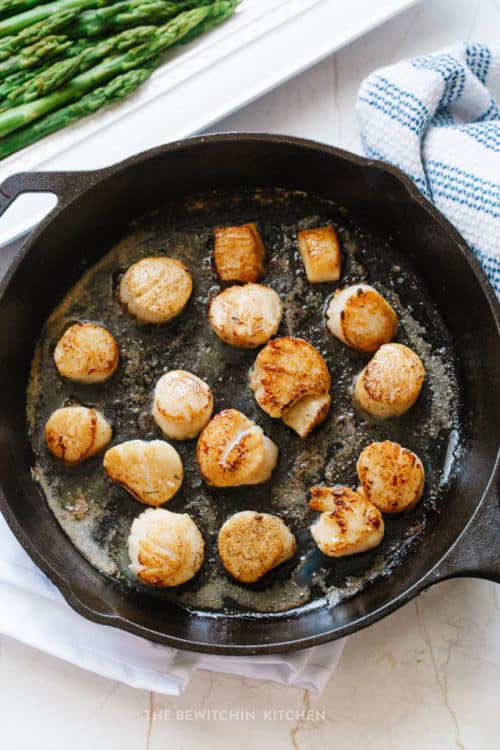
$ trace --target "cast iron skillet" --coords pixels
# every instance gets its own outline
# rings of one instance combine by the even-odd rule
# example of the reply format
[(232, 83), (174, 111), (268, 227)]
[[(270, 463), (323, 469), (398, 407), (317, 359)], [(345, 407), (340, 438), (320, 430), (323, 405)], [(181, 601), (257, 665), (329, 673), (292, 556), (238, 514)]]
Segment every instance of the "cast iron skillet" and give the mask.
[[(172, 646), (206, 652), (237, 655), (278, 652), (311, 646), (349, 634), (378, 620), (435, 583), (454, 576), (476, 576), (500, 582), (498, 474), (498, 426), (500, 422), (500, 347), (498, 306), (491, 287), (463, 239), (398, 170), (331, 147), (288, 137), (263, 135), (233, 134), (196, 138), (146, 152), (117, 165), (93, 172), (24, 173), (9, 178), (0, 188), (0, 215), (21, 192), (54, 192), (59, 200), (57, 207), (20, 248), (0, 284), (0, 506), (11, 529), (32, 558), (61, 591), (71, 606), (85, 617)], [(120, 226), (162, 201), (207, 190), (237, 188), (243, 186), (284, 186), (336, 201), (358, 216), (372, 232), (395, 239), (426, 284), (452, 336), (459, 359), (467, 434), (463, 459), (446, 498), (446, 512), (426, 528), (415, 547), (391, 574), (340, 605), (303, 609), (297, 614), (244, 615), (229, 617), (197, 613), (127, 591), (97, 571), (79, 553), (60, 528), (30, 473), (33, 457), (25, 431), (25, 390), (35, 343), (49, 313), (82, 272), (81, 257), (93, 263), (119, 234)]]

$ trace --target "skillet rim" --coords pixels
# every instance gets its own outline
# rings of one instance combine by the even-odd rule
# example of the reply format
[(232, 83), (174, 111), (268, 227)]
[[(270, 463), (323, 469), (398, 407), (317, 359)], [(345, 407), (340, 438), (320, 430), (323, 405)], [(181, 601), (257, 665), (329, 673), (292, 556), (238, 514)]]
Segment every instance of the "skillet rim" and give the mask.
[[(392, 165), (309, 139), (277, 134), (233, 132), (195, 136), (147, 150), (102, 169), (83, 171), (46, 172), (41, 174), (64, 177), (63, 184), (44, 187), (43, 192), (54, 192), (60, 200), (24, 242), (0, 282), (0, 300), (18, 267), (41, 235), (57, 216), (85, 193), (92, 190), (108, 177), (124, 172), (134, 165), (176, 151), (199, 147), (208, 143), (261, 142), (271, 144), (284, 144), (321, 153), (326, 156), (344, 160), (363, 167), (389, 173), (404, 187), (411, 201), (416, 202), (449, 237), (464, 257), (474, 274), (485, 296), (500, 339), (500, 305), (481, 265), (461, 235), (442, 213), (431, 204), (405, 174)], [(389, 601), (350, 622), (320, 633), (289, 640), (248, 645), (193, 641), (158, 632), (116, 614), (105, 614), (92, 609), (80, 598), (64, 575), (53, 567), (24, 531), (4, 495), (0, 490), (0, 508), (10, 528), (27, 553), (56, 586), (74, 611), (92, 621), (121, 629), (152, 641), (189, 651), (231, 655), (253, 655), (285, 652), (314, 646), (341, 638), (370, 625), (396, 610), (430, 585), (444, 578), (438, 574), (440, 567), (460, 544), (490, 496), (499, 469), (500, 455), (497, 455), (488, 483), (471, 516), (455, 540), (436, 563), (417, 581)], [(31, 188), (14, 189), (13, 201), (21, 192), (33, 192), (34, 182)], [(459, 568), (443, 577), (462, 574)], [(16, 174), (7, 180), (15, 186)], [(34, 181), (38, 173), (29, 173)], [(250, 622), (252, 617), (244, 616)]]
[[(106, 167), (93, 170), (74, 170), (48, 171), (21, 173), (36, 176), (41, 174), (63, 176), (70, 181), (74, 179), (76, 183), (70, 197), (66, 196), (67, 186), (63, 186), (59, 193), (56, 185), (36, 191), (51, 193), (62, 199), (29, 234), (15, 258), (0, 281), (0, 299), (17, 267), (39, 236), (58, 214), (69, 207), (72, 202), (107, 178), (145, 160), (171, 152), (193, 147), (207, 143), (220, 143), (238, 141), (250, 141), (285, 144), (322, 152), (364, 167), (377, 169), (390, 174), (402, 184), (411, 199), (415, 201), (446, 231), (457, 245), (472, 269), (486, 296), (500, 336), (500, 303), (482, 266), (463, 237), (445, 215), (436, 208), (418, 189), (411, 179), (397, 167), (387, 162), (367, 157), (318, 141), (287, 135), (259, 132), (232, 131), (220, 133), (204, 134), (182, 139), (140, 152)], [(6, 208), (22, 193), (34, 192), (34, 185), (32, 189), (24, 188), (18, 189)], [(14, 182), (19, 175), (15, 174), (6, 179), (0, 186), (0, 194), (7, 183)]]

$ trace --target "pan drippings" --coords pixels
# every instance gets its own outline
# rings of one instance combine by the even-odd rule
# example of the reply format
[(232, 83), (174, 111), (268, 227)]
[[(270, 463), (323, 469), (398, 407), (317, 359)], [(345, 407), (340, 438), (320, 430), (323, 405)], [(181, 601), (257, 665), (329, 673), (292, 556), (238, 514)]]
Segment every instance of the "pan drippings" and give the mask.
[[(118, 579), (124, 587), (138, 588), (161, 600), (167, 598), (199, 610), (280, 612), (298, 607), (340, 602), (385, 575), (418, 544), (418, 535), (439, 510), (459, 449), (459, 391), (451, 340), (432, 300), (405, 260), (404, 250), (368, 233), (339, 206), (307, 195), (272, 189), (248, 194), (208, 194), (162, 208), (129, 229), (131, 233), (89, 270), (55, 310), (45, 326), (34, 357), (27, 401), (29, 433), (36, 460), (33, 471), (57, 520), (82, 554), (99, 570)], [(187, 369), (209, 383), (214, 394), (216, 412), (233, 406), (257, 422), (280, 449), (279, 465), (267, 485), (219, 490), (207, 487), (200, 478), (195, 461), (196, 440), (174, 443), (183, 460), (185, 476), (182, 488), (166, 507), (172, 511), (191, 513), (206, 541), (206, 560), (199, 574), (191, 582), (172, 590), (146, 589), (129, 574), (126, 541), (132, 520), (145, 508), (103, 475), (102, 454), (75, 468), (65, 468), (49, 455), (44, 443), (44, 425), (53, 409), (73, 403), (99, 408), (114, 426), (112, 445), (133, 438), (149, 439), (162, 437), (152, 418), (152, 394), (156, 381), (169, 369)], [(207, 316), (208, 300), (223, 288), (211, 265), (213, 226), (257, 221), (267, 252), (263, 281), (280, 295), (285, 311), (278, 334), (305, 338), (324, 355), (332, 376), (332, 407), (325, 423), (303, 441), (280, 421), (269, 418), (257, 405), (248, 385), (249, 372), (258, 350), (242, 350), (225, 345), (212, 333)], [(308, 509), (308, 489), (316, 484), (356, 486), (355, 460), (369, 441), (393, 439), (421, 456), (427, 474), (423, 500), (411, 512), (386, 519), (386, 536), (378, 549), (355, 556), (328, 560), (319, 553), (308, 530), (316, 514)], [(417, 405), (401, 418), (378, 423), (357, 412), (352, 405), (352, 382), (370, 357), (348, 348), (330, 334), (325, 325), (325, 308), (334, 289), (361, 281), (373, 285), (397, 311), (400, 323), (396, 341), (409, 345), (421, 356), (428, 374)], [(251, 587), (229, 580), (218, 559), (216, 549), (217, 531), (229, 515), (246, 508), (279, 514), (298, 538), (298, 555)], [(190, 268), (195, 290), (183, 314), (164, 327), (141, 326), (121, 308), (116, 289), (123, 272), (135, 261), (151, 254), (177, 257)], [(56, 342), (69, 324), (79, 320), (97, 321), (115, 335), (120, 349), (120, 365), (108, 383), (84, 385), (62, 380), (51, 359)], [(338, 230), (344, 266), (340, 283), (314, 284), (308, 283), (297, 251), (296, 231), (332, 222)]]

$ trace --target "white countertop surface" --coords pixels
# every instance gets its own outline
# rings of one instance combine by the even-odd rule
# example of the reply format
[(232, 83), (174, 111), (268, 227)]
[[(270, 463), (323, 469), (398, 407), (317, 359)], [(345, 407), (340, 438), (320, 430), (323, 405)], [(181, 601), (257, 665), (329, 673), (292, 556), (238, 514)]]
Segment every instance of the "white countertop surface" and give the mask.
[[(304, 691), (235, 677), (199, 672), (182, 698), (169, 698), (126, 687), (73, 667), (4, 637), (0, 639), (0, 745), (11, 750), (41, 749), (156, 750), (163, 748), (209, 750), (236, 745), (239, 750), (254, 749), (259, 738), (275, 750), (347, 750), (358, 747), (364, 750), (453, 750), (493, 750), (500, 735), (500, 589), (491, 583), (468, 579), (458, 579), (438, 585), (388, 618), (350, 638), (339, 665), (322, 697), (317, 698)], [(462, 39), (500, 44), (500, 2), (493, 0), (427, 0), (226, 120), (213, 129), (283, 132), (325, 141), (351, 150), (360, 150), (353, 108), (358, 84), (373, 68), (413, 55), (428, 52)], [(205, 709), (204, 718), (193, 719), (192, 710)], [(274, 708), (274, 721), (265, 713)]]

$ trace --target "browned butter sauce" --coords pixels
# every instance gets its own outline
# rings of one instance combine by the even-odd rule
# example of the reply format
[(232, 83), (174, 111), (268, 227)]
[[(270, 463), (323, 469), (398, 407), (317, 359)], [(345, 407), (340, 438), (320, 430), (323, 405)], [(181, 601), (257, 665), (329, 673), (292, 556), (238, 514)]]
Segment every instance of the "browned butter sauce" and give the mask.
[[(114, 425), (113, 445), (128, 439), (162, 437), (151, 416), (153, 387), (163, 373), (173, 368), (190, 370), (209, 383), (214, 392), (215, 411), (234, 406), (256, 421), (280, 447), (279, 465), (268, 485), (220, 490), (205, 487), (197, 470), (195, 456), (196, 440), (174, 443), (184, 462), (185, 478), (180, 492), (166, 505), (171, 511), (191, 513), (206, 540), (206, 560), (194, 581), (172, 590), (150, 590), (152, 597), (169, 598), (196, 609), (223, 609), (229, 613), (245, 611), (279, 612), (301, 606), (342, 601), (387, 573), (418, 545), (418, 535), (442, 503), (459, 449), (459, 389), (451, 340), (432, 300), (405, 260), (404, 248), (370, 234), (339, 206), (301, 193), (274, 189), (238, 194), (211, 193), (161, 208), (130, 229), (130, 234), (93, 266), (55, 309), (45, 327), (34, 356), (27, 398), (28, 429), (36, 460), (33, 471), (54, 514), (79, 551), (102, 572), (118, 579), (124, 587), (144, 588), (129, 574), (126, 542), (131, 522), (145, 508), (104, 476), (101, 454), (79, 467), (65, 468), (49, 455), (43, 439), (44, 424), (53, 409), (75, 402), (100, 408)], [(211, 331), (207, 317), (207, 301), (222, 288), (211, 266), (213, 226), (241, 222), (257, 220), (267, 251), (265, 276), (261, 281), (277, 290), (286, 310), (278, 335), (302, 336), (319, 349), (327, 361), (332, 377), (332, 407), (325, 423), (305, 440), (259, 409), (248, 386), (248, 374), (258, 350), (240, 350), (224, 345)], [(427, 477), (423, 501), (410, 513), (386, 519), (386, 536), (379, 549), (348, 558), (327, 561), (316, 548), (307, 529), (316, 515), (307, 508), (308, 488), (315, 484), (356, 486), (355, 462), (361, 450), (370, 440), (393, 439), (414, 451), (423, 459)], [(423, 360), (428, 375), (418, 403), (405, 417), (380, 423), (370, 420), (352, 408), (352, 382), (369, 357), (344, 347), (325, 327), (325, 306), (337, 286), (366, 281), (376, 287), (396, 309), (401, 323), (396, 340), (413, 348)], [(298, 555), (251, 587), (230, 580), (218, 560), (216, 546), (217, 531), (228, 516), (244, 508), (280, 514), (298, 538)], [(121, 307), (116, 293), (120, 276), (134, 260), (161, 253), (181, 259), (191, 269), (195, 292), (184, 313), (165, 327), (140, 326)], [(109, 382), (94, 386), (71, 383), (60, 378), (51, 359), (55, 343), (68, 325), (77, 320), (94, 320), (106, 325), (120, 343), (120, 366)], [(342, 245), (343, 271), (340, 283), (308, 284), (296, 249), (297, 230), (329, 222), (336, 226)]]

